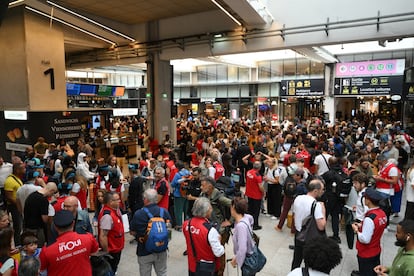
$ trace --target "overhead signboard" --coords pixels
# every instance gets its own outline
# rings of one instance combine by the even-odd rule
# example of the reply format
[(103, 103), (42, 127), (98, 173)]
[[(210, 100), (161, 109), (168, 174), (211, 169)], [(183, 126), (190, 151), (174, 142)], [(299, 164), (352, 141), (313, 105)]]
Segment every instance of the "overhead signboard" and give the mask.
[(368, 95), (366, 96), (385, 95), (401, 94), (403, 83), (403, 76), (378, 76), (376, 77), (357, 77), (339, 78), (335, 78), (334, 95), (349, 96)]
[(138, 108), (116, 108), (118, 109), (113, 109), (113, 116), (130, 116), (137, 115), (138, 113)]
[(324, 85), (325, 83), (324, 79), (298, 79), (294, 80), (281, 80), (281, 96), (324, 96)]
[(341, 77), (364, 76), (378, 76), (399, 75), (403, 75), (405, 67), (405, 59), (397, 59), (393, 60), (381, 60), (362, 62), (336, 63), (336, 77)]
[(406, 99), (409, 100), (414, 100), (414, 83), (405, 83), (404, 86), (403, 93)]

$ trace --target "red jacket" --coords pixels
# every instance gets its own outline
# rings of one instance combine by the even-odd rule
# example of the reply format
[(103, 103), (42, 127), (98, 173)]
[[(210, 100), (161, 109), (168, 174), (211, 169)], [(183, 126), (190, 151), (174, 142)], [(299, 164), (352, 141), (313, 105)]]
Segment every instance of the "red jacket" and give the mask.
[(224, 176), (224, 172), (225, 170), (223, 166), (220, 162), (217, 161), (213, 163), (213, 165), (216, 171), (215, 174), (214, 178), (216, 181), (219, 177)]
[(263, 193), (259, 188), (262, 183), (262, 177), (259, 172), (258, 170), (252, 169), (246, 173), (246, 186), (245, 195), (250, 198), (258, 200), (261, 200), (263, 197)]
[(215, 257), (213, 252), (208, 241), (208, 234), (212, 226), (206, 218), (194, 217), (191, 220), (190, 228), (194, 247), (197, 255), (197, 259), (195, 258), (193, 250), (191, 245), (190, 234), (188, 225), (190, 220), (185, 221), (183, 224), (183, 232), (186, 240), (188, 255), (188, 261), (189, 271), (194, 272), (196, 271), (196, 262), (202, 259), (208, 261), (214, 261), (216, 265), (216, 272), (219, 267), (219, 258)]
[[(381, 169), (379, 173), (380, 177), (381, 177), (388, 180), (392, 178), (389, 176), (389, 172), (392, 168), (397, 167), (392, 163), (387, 163), (385, 168)], [(380, 181), (376, 181), (376, 188), (386, 189), (390, 189), (393, 188), (391, 184), (384, 182)]]
[(112, 229), (108, 231), (108, 252), (111, 253), (116, 253), (121, 251), (124, 247), (124, 230), (121, 213), (105, 205), (101, 210), (99, 215), (98, 218), (98, 229), (100, 233), (100, 221), (103, 216), (109, 214), (111, 217), (113, 221)]
[(165, 178), (163, 178), (157, 182), (154, 188), (157, 192), (160, 187), (162, 182), (164, 181), (166, 186), (167, 190), (166, 194), (165, 194), (157, 205), (167, 210), (169, 209), (169, 202), (170, 188), (169, 184)]
[[(370, 217), (373, 221), (375, 226), (373, 235), (370, 242), (368, 244), (364, 244), (357, 240), (356, 244), (356, 248), (358, 252), (358, 256), (362, 258), (369, 258), (377, 256), (381, 253), (381, 248), (380, 244), (381, 238), (385, 229), (387, 225), (387, 219), (386, 215), (384, 211), (378, 207), (374, 209), (369, 210), (365, 215), (365, 217)], [(363, 230), (363, 221), (361, 227)]]

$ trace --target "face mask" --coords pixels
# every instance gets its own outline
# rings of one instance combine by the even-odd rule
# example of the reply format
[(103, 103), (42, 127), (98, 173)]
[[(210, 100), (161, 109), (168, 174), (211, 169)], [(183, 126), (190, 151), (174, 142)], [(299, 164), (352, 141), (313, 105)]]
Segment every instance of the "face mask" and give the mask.
[(107, 182), (109, 179), (109, 175), (105, 175), (104, 178)]

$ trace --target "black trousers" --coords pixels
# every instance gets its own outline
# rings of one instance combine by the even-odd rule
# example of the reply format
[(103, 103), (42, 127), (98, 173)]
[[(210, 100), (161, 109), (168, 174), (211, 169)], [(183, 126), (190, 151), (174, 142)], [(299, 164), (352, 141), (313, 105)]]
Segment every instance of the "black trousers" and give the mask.
[(258, 218), (259, 218), (261, 204), (261, 200), (259, 198), (259, 200), (248, 197), (248, 213), (252, 215), (254, 219), (254, 226), (259, 226)]
[(107, 258), (108, 263), (110, 264), (113, 272), (116, 273), (118, 265), (120, 261), (122, 251), (114, 253), (109, 253), (109, 255), (113, 258)]
[[(295, 234), (294, 247), (294, 254), (291, 267), (291, 270), (293, 270), (296, 268), (300, 267), (303, 259), (303, 252), (304, 242), (302, 242), (296, 239), (296, 235)], [(293, 225), (292, 226), (293, 228)]]
[(333, 234), (336, 237), (340, 236), (339, 235), (339, 219), (340, 215), (342, 212), (342, 204), (339, 199), (330, 197), (328, 195), (328, 199), (326, 207), (326, 217), (331, 216), (331, 219)]
[(404, 219), (409, 219), (414, 220), (414, 202), (411, 202), (407, 201), (406, 205), (406, 209)]
[(379, 255), (369, 258), (362, 258), (358, 256), (357, 255), (358, 260), (359, 270), (360, 275), (367, 276), (374, 276), (378, 275), (374, 272), (374, 268), (378, 265), (380, 265), (380, 254), (377, 254)]
[(16, 205), (12, 204), (7, 204), (7, 208), (8, 210), (11, 214), (13, 222), (14, 238), (14, 242), (16, 246), (19, 245), (21, 245), (20, 236), (22, 229), (22, 216), (20, 212), (18, 210)]
[(267, 201), (267, 213), (276, 217), (280, 217), (281, 213), (282, 197), (282, 186), (279, 184), (268, 184)]

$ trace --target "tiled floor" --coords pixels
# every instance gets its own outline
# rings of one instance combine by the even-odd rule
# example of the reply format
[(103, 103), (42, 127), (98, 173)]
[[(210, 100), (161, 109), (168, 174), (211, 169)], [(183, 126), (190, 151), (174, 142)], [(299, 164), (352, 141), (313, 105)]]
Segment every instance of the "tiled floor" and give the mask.
[[(263, 270), (256, 275), (268, 276), (275, 275), (279, 276), (286, 275), (290, 270), (293, 255), (293, 251), (288, 248), (289, 244), (293, 244), (293, 238), (290, 234), (289, 229), (285, 227), (282, 232), (276, 232), (273, 227), (277, 221), (263, 215), (261, 215), (259, 222), (263, 227), (263, 229), (255, 232), (261, 236), (260, 248), (267, 257), (267, 263)], [(170, 244), (168, 263), (168, 275), (175, 276), (181, 276), (188, 275), (187, 264), (187, 257), (181, 255), (186, 248), (184, 237), (182, 233), (173, 230), (173, 235)], [(125, 248), (123, 252), (117, 275), (123, 276), (132, 275), (139, 275), (136, 253), (136, 244), (129, 244), (129, 240), (133, 238), (127, 234), (128, 238), (126, 240)], [(345, 234), (342, 230), (340, 235), (342, 242), (341, 246), (343, 257), (342, 263), (332, 271), (330, 275), (341, 276), (349, 276), (352, 270), (357, 269), (356, 249), (349, 250), (346, 244)], [(391, 230), (383, 234), (382, 247), (381, 262), (387, 265), (390, 265), (396, 253), (397, 248), (394, 244), (396, 223), (402, 218), (393, 218), (390, 226)], [(239, 275), (236, 270), (228, 265), (224, 275)], [(226, 252), (227, 258), (233, 257), (231, 241), (226, 247)], [(331, 236), (330, 225), (327, 232)]]

